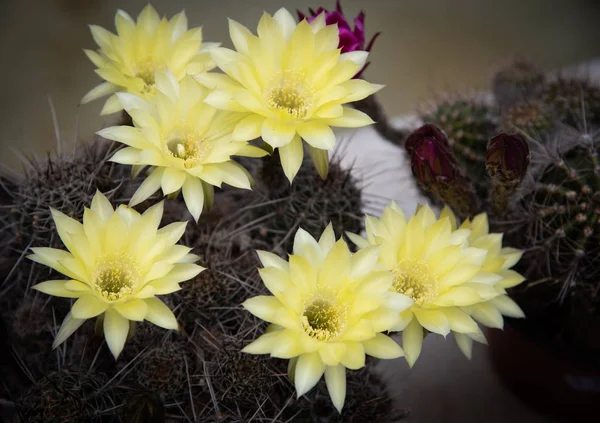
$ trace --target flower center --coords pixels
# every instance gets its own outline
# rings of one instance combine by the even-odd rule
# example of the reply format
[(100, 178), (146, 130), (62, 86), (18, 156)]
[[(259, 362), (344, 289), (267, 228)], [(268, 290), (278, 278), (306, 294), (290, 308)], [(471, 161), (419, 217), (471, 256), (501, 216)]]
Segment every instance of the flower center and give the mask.
[(273, 78), (273, 81), (265, 91), (264, 96), (267, 107), (272, 110), (279, 111), (283, 111), (293, 118), (298, 119), (302, 119), (306, 116), (312, 105), (313, 99), (313, 90), (306, 81), (304, 73), (292, 71), (284, 71)]
[(437, 278), (430, 270), (428, 265), (424, 261), (415, 259), (401, 259), (394, 270), (395, 275), (392, 287), (394, 291), (405, 295), (411, 298), (418, 305), (422, 305), (434, 299), (438, 296), (438, 283)]
[(155, 68), (151, 59), (147, 58), (138, 62), (135, 67), (136, 70), (134, 74), (137, 77), (141, 78), (144, 82), (144, 87), (142, 90), (142, 94), (153, 94), (155, 91)]
[(186, 169), (191, 168), (203, 163), (211, 151), (211, 147), (207, 140), (193, 133), (193, 131), (182, 130), (173, 132), (169, 138), (168, 136), (165, 146), (169, 155), (182, 160)]
[(136, 263), (127, 255), (115, 255), (104, 257), (100, 259), (93, 277), (93, 284), (95, 289), (102, 294), (104, 298), (110, 301), (116, 301), (127, 295), (132, 294), (134, 288), (140, 279), (139, 269)]
[(345, 324), (346, 310), (329, 301), (324, 299), (314, 299), (305, 309), (302, 318), (302, 323), (304, 331), (311, 337), (320, 341), (327, 341), (339, 335)]

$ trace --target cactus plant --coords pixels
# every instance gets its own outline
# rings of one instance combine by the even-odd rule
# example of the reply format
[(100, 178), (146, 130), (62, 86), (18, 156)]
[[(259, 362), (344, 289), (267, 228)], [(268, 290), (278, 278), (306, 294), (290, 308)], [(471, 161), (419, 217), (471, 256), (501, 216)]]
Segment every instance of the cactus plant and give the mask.
[(582, 125), (585, 122), (592, 125), (600, 125), (600, 89), (588, 80), (581, 78), (564, 77), (560, 76), (557, 79), (544, 85), (539, 92), (538, 98), (545, 104), (551, 106), (560, 120), (568, 125), (575, 127)]
[(89, 374), (63, 369), (47, 375), (38, 380), (16, 400), (16, 409), (20, 420), (35, 423), (74, 421), (104, 422), (119, 421), (117, 408), (121, 403), (117, 396), (119, 392), (117, 386), (112, 386), (110, 390), (106, 390), (107, 377), (99, 373)]
[[(445, 135), (437, 128), (426, 125), (410, 135), (405, 146), (413, 162), (413, 173), (422, 188), (438, 199), (454, 208), (457, 214), (467, 217), (461, 210), (467, 204), (473, 204), (471, 197), (465, 194), (447, 195), (448, 181), (458, 181), (457, 175), (464, 175), (468, 180), (454, 186), (473, 182), (477, 187), (477, 210), (487, 211), (490, 216), (490, 226), (493, 231), (504, 232), (504, 245), (524, 250), (524, 255), (516, 269), (528, 278), (526, 282), (509, 290), (528, 318), (524, 320), (509, 319), (510, 324), (554, 350), (575, 360), (599, 367), (600, 340), (596, 333), (600, 325), (600, 219), (600, 121), (598, 117), (600, 89), (585, 79), (560, 77), (552, 82), (540, 77), (532, 67), (522, 67), (497, 75), (495, 81), (496, 102), (501, 113), (498, 126), (488, 126), (493, 132), (477, 144), (473, 160), (464, 161), (463, 141), (452, 143), (453, 151), (439, 147), (430, 151), (427, 157), (414, 147), (426, 145), (425, 133), (438, 133), (441, 140)], [(448, 119), (441, 106), (434, 118), (428, 119), (448, 132), (448, 138), (452, 139), (456, 119), (479, 121), (482, 115), (481, 109), (472, 109), (463, 114), (454, 111), (455, 119)], [(460, 140), (475, 139), (482, 132), (472, 129), (468, 136), (461, 134)], [(431, 169), (444, 178), (432, 178)]]
[(362, 230), (361, 218), (364, 204), (357, 182), (349, 170), (341, 167), (336, 156), (331, 159), (329, 174), (325, 181), (321, 178), (308, 159), (304, 160), (293, 184), (289, 184), (279, 176), (279, 184), (274, 184), (278, 177), (270, 158), (265, 158), (257, 180), (257, 198), (251, 208), (250, 221), (254, 222), (256, 238), (261, 239), (275, 247), (278, 252), (290, 251), (293, 241), (293, 232), (300, 227), (317, 237), (331, 221), (337, 237), (347, 230), (358, 232)]
[[(52, 421), (55, 417), (89, 421), (172, 421), (175, 415), (201, 422), (250, 420), (260, 418), (276, 421), (300, 418), (311, 421), (344, 421), (398, 419), (405, 413), (394, 411), (390, 396), (370, 367), (348, 375), (348, 398), (346, 408), (341, 416), (326, 399), (324, 382), (305, 396), (296, 398), (293, 386), (285, 376), (286, 370), (284, 361), (240, 353), (241, 349), (264, 328), (238, 305), (247, 298), (266, 293), (257, 272), (258, 262), (255, 249), (273, 250), (283, 255), (291, 249), (291, 238), (284, 238), (300, 226), (317, 234), (332, 220), (339, 236), (344, 229), (360, 233), (362, 208), (361, 191), (353, 177), (334, 160), (327, 180), (323, 180), (310, 162), (306, 160), (292, 187), (288, 181), (265, 176), (264, 167), (253, 168), (258, 185), (254, 191), (217, 190), (215, 206), (196, 224), (188, 226), (182, 242), (192, 247), (209, 269), (186, 283), (185, 288), (166, 297), (165, 302), (176, 312), (181, 332), (168, 332), (146, 323), (134, 323), (127, 346), (116, 363), (103, 340), (101, 320), (87, 322), (60, 348), (53, 351), (51, 346), (57, 326), (69, 309), (69, 300), (54, 297), (48, 301), (29, 286), (48, 278), (47, 271), (37, 264), (19, 260), (6, 283), (18, 288), (19, 295), (11, 296), (11, 306), (3, 311), (3, 324), (19, 361), (3, 361), (0, 365), (2, 375), (10, 375), (9, 396), (20, 413), (33, 421)], [(7, 186), (9, 202), (22, 201), (27, 207), (10, 206), (11, 214), (1, 216), (14, 222), (6, 230), (24, 233), (19, 243), (9, 245), (17, 258), (28, 244), (61, 246), (48, 213), (50, 205), (78, 218), (95, 191), (87, 190), (87, 184), (99, 186), (111, 194), (113, 203), (126, 203), (135, 189), (136, 180), (108, 162), (107, 144), (96, 144), (71, 156), (55, 159), (46, 165), (32, 165), (34, 179)], [(164, 223), (190, 218), (182, 201), (165, 202)], [(33, 181), (43, 200), (36, 206), (26, 194)], [(41, 216), (34, 226), (23, 210)], [(98, 385), (102, 388), (96, 396), (89, 396), (88, 387)], [(151, 199), (137, 207), (142, 211), (156, 201)], [(60, 199), (51, 191), (58, 186), (65, 197)], [(63, 404), (56, 392), (65, 393), (69, 402)], [(79, 181), (69, 181), (75, 171)], [(14, 232), (8, 232), (7, 238), (14, 238)]]
[(545, 75), (535, 66), (531, 62), (524, 60), (515, 60), (507, 66), (501, 69), (493, 76), (492, 87), (495, 99), (500, 109), (504, 112), (516, 104), (528, 101), (536, 96), (541, 86), (546, 80)]

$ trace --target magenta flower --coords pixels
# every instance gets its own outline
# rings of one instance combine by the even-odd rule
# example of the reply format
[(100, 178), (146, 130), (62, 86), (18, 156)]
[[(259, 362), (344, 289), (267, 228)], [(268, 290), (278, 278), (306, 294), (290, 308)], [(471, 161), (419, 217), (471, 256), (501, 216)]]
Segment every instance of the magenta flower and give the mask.
[[(306, 19), (310, 24), (318, 16), (322, 13), (325, 13), (325, 20), (327, 25), (337, 24), (339, 32), (339, 43), (338, 48), (341, 48), (342, 53), (350, 52), (360, 50), (370, 52), (374, 42), (380, 34), (380, 32), (376, 33), (371, 39), (365, 49), (365, 38), (364, 23), (365, 15), (362, 10), (354, 20), (354, 31), (351, 27), (341, 8), (340, 0), (337, 0), (335, 11), (329, 11), (321, 7), (315, 11), (309, 7), (310, 16), (306, 16), (301, 12), (297, 10), (299, 20)], [(370, 63), (368, 61), (363, 68), (354, 76), (358, 79)]]

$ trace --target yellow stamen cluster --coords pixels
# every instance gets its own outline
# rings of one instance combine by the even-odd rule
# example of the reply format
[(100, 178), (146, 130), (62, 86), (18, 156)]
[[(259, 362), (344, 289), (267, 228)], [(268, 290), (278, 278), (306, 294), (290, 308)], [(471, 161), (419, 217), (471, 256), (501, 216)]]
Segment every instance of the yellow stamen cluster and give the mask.
[(101, 293), (103, 297), (109, 301), (116, 301), (127, 295), (132, 294), (134, 288), (139, 280), (139, 269), (136, 263), (129, 257), (125, 255), (115, 255), (113, 256), (105, 256), (99, 260), (93, 279), (94, 288)]
[(312, 106), (313, 94), (313, 90), (307, 83), (304, 73), (285, 70), (273, 78), (273, 83), (265, 91), (264, 95), (267, 106), (272, 110), (280, 110), (286, 112), (289, 116), (297, 119), (301, 119), (305, 117)]
[(147, 95), (151, 95), (155, 93), (155, 74), (156, 70), (151, 58), (147, 58), (138, 62), (135, 67), (136, 71), (135, 71), (134, 75), (140, 78), (144, 81), (144, 87), (142, 93)]
[(312, 300), (309, 305), (305, 307), (302, 317), (302, 326), (306, 333), (313, 338), (320, 341), (327, 341), (339, 335), (345, 325), (346, 315), (346, 311), (344, 307), (340, 307), (333, 302), (320, 298)]
[(198, 136), (193, 131), (181, 130), (173, 133), (170, 137), (166, 137), (166, 152), (176, 158), (184, 160), (184, 167), (188, 169), (200, 165), (210, 152), (210, 147), (204, 138)]
[(408, 258), (406, 259), (401, 259), (394, 270), (395, 275), (393, 285), (393, 290), (398, 293), (403, 294), (411, 298), (416, 304), (421, 305), (430, 301), (438, 296), (438, 284), (436, 276), (430, 271), (427, 263), (421, 260)]

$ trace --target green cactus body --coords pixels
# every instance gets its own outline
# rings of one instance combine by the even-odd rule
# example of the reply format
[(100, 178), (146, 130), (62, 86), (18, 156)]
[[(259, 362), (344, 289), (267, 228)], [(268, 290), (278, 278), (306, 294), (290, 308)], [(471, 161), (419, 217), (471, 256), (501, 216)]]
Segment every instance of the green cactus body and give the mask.
[(530, 63), (522, 60), (516, 60), (508, 66), (496, 73), (492, 81), (493, 91), (497, 103), (500, 109), (504, 111), (519, 103), (525, 102), (534, 97), (536, 93), (545, 80), (543, 73), (537, 68)]
[(503, 115), (501, 123), (501, 128), (506, 131), (515, 132), (522, 132), (533, 135), (541, 135), (551, 133), (555, 126), (555, 120), (551, 108), (540, 101), (529, 101), (516, 104), (508, 109)]
[(423, 123), (432, 123), (445, 131), (454, 153), (466, 176), (472, 181), (479, 196), (484, 198), (489, 189), (490, 183), (485, 170), (485, 156), (488, 140), (496, 134), (497, 118), (491, 108), (483, 104), (467, 100), (441, 102), (434, 111), (422, 117)]
[(572, 78), (560, 78), (555, 81), (544, 85), (539, 94), (539, 100), (550, 106), (556, 114), (558, 119), (568, 125), (575, 127), (580, 127), (583, 125), (582, 112), (585, 111), (586, 125), (600, 125), (600, 89), (587, 80)]
[(100, 373), (90, 374), (63, 369), (47, 375), (35, 382), (33, 386), (16, 400), (16, 407), (23, 420), (18, 420), (36, 423), (59, 422), (89, 422), (104, 421), (108, 422), (117, 421), (119, 401), (118, 396), (119, 389), (115, 388), (110, 390), (101, 389), (108, 380), (106, 376)]
[[(597, 285), (597, 279), (591, 275), (598, 274), (597, 267), (600, 263), (597, 251), (600, 241), (600, 182), (599, 151), (594, 147), (577, 146), (562, 154), (556, 162), (546, 165), (540, 172), (535, 191), (524, 198), (524, 202), (531, 202), (532, 209), (537, 219), (535, 224), (542, 228), (531, 241), (536, 245), (551, 240), (553, 245), (550, 251), (554, 255), (549, 262), (553, 275), (563, 275), (575, 268), (588, 267), (588, 262), (592, 267), (579, 274), (578, 279), (586, 286), (586, 279), (591, 276), (590, 282)], [(598, 293), (590, 292), (588, 294), (598, 295)]]
[[(505, 235), (506, 245), (522, 249), (526, 252), (516, 268), (528, 278), (525, 283), (510, 290), (511, 294), (523, 309), (528, 319), (510, 322), (540, 344), (577, 363), (599, 368), (600, 341), (597, 334), (600, 326), (600, 257), (599, 253), (600, 237), (600, 150), (595, 142), (584, 141), (580, 139), (552, 155), (542, 148), (532, 152), (532, 157), (538, 157), (531, 169), (532, 183), (521, 192), (520, 200), (513, 206), (509, 220), (513, 222)], [(492, 220), (492, 225), (503, 224)]]
[[(258, 200), (258, 204), (253, 209), (252, 218), (257, 220), (265, 216), (270, 216), (262, 222), (256, 238), (262, 238), (274, 246), (283, 247), (283, 251), (291, 251), (293, 243), (293, 235), (297, 228), (302, 228), (317, 238), (331, 221), (337, 237), (348, 231), (359, 233), (362, 229), (363, 203), (360, 190), (355, 179), (348, 170), (341, 168), (335, 161), (331, 162), (327, 179), (323, 180), (319, 175), (309, 159), (305, 159), (292, 185), (286, 182), (283, 189), (274, 190), (270, 188), (271, 180), (257, 177), (257, 192), (263, 192), (266, 196)], [(262, 175), (271, 174), (263, 170)], [(268, 161), (269, 166), (274, 164)]]

